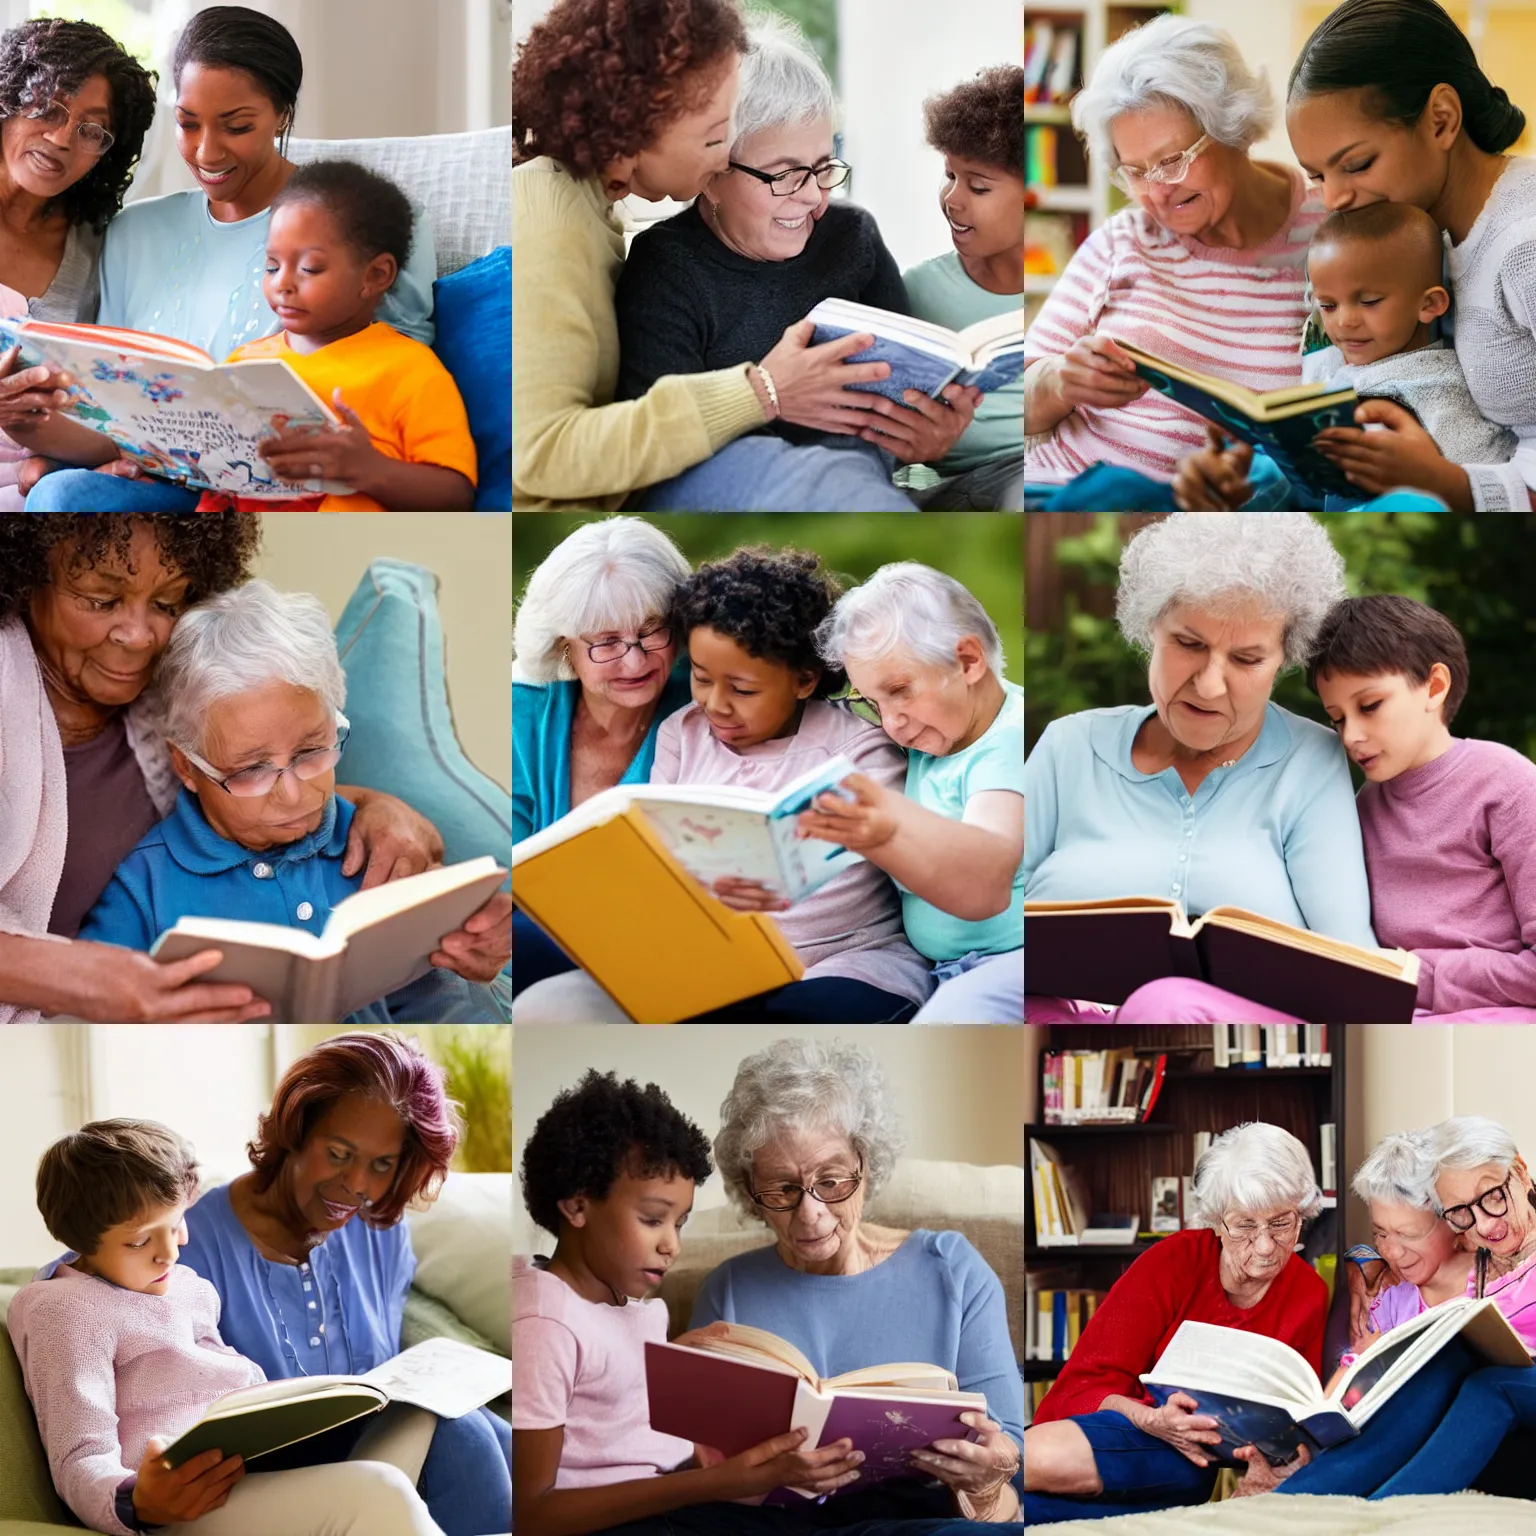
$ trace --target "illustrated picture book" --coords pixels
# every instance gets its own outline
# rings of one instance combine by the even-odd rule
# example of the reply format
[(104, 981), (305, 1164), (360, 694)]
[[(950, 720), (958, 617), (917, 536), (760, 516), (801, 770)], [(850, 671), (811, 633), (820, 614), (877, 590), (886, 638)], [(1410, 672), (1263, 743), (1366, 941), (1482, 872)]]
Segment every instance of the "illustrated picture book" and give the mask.
[(339, 424), (334, 411), (280, 358), (221, 363), (196, 346), (172, 338), (119, 328), (0, 318), (0, 344), (22, 346), (22, 366), (50, 363), (72, 376), (71, 398), (60, 413), (115, 440), (121, 452), (148, 474), (194, 489), (212, 489), (249, 497), (279, 499), (320, 492), (347, 493), (353, 488), (331, 480), (289, 481), (277, 477), (256, 450), (259, 443), (274, 436), (273, 417), (287, 417), (287, 430), (324, 429)]
[(867, 332), (875, 336), (875, 346), (845, 359), (852, 363), (883, 361), (892, 365), (888, 379), (847, 386), (881, 393), (902, 404), (904, 390), (918, 390), (936, 399), (951, 381), (990, 393), (1020, 378), (1023, 371), (1024, 322), (1022, 309), (981, 320), (958, 331), (930, 322), (846, 300), (830, 299), (818, 303), (807, 317), (815, 323), (813, 346), (851, 334)]
[(1438, 1352), (1456, 1342), (1470, 1353), (1478, 1365), (1531, 1366), (1531, 1356), (1492, 1300), (1455, 1297), (1378, 1337), (1345, 1372), (1327, 1397), (1304, 1357), (1284, 1343), (1264, 1335), (1193, 1321), (1183, 1322), (1151, 1371), (1139, 1377), (1159, 1407), (1178, 1391), (1196, 1399), (1200, 1413), (1216, 1418), (1222, 1444), (1207, 1448), (1224, 1464), (1241, 1465), (1231, 1452), (1252, 1443), (1275, 1465), (1291, 1460), (1304, 1442), (1314, 1454), (1357, 1436), (1364, 1424)]
[(157, 939), (150, 952), (157, 961), (172, 962), (216, 947), (224, 954), (220, 965), (203, 974), (209, 980), (245, 984), (271, 1005), (273, 1023), (334, 1023), (427, 973), (431, 956), (445, 935), (455, 931), (501, 887), (508, 873), (491, 857), (480, 857), (358, 891), (335, 905), (319, 937), (303, 929), (241, 920), (184, 917)]
[(728, 1333), (694, 1345), (645, 1344), (648, 1406), (652, 1428), (713, 1447), (729, 1457), (793, 1428), (807, 1427), (806, 1450), (847, 1437), (865, 1457), (855, 1489), (893, 1478), (924, 1475), (908, 1461), (907, 1453), (942, 1438), (975, 1440), (979, 1435), (958, 1418), (963, 1412), (987, 1412), (985, 1396), (960, 1390), (952, 1373), (935, 1365), (911, 1362), (872, 1366), (823, 1380), (799, 1349), (775, 1334), (740, 1324), (727, 1324)]
[(1327, 427), (1355, 427), (1354, 410), (1360, 399), (1353, 387), (1334, 389), (1322, 383), (1303, 384), (1262, 393), (1168, 361), (1118, 338), (1115, 343), (1136, 362), (1136, 372), (1158, 391), (1241, 440), (1267, 451), (1287, 478), (1320, 502), (1326, 492), (1365, 499), (1365, 494), (1311, 444), (1314, 437)]
[(270, 1382), (228, 1393), (217, 1399), (199, 1421), (170, 1445), (164, 1454), (174, 1468), (212, 1448), (248, 1461), (400, 1402), (423, 1408), (442, 1419), (458, 1418), (511, 1391), (512, 1369), (508, 1359), (453, 1339), (434, 1336), (361, 1376), (317, 1375)]
[(1027, 982), (1032, 993), (1119, 1005), (1145, 983), (1171, 975), (1201, 979), (1304, 1021), (1320, 1023), (1411, 1023), (1420, 968), (1417, 957), (1403, 950), (1369, 950), (1232, 906), (1216, 906), (1191, 923), (1180, 904), (1163, 898), (1130, 896), (1111, 900), (1025, 904)]

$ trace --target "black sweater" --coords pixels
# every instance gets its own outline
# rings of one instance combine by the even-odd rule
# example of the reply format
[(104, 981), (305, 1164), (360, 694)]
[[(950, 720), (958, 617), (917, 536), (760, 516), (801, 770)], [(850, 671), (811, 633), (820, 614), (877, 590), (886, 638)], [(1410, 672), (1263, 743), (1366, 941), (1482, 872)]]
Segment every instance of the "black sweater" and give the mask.
[[(831, 201), (798, 256), (784, 261), (750, 260), (727, 247), (707, 226), (695, 205), (636, 236), (615, 293), (622, 362), (615, 399), (638, 398), (662, 376), (710, 371), (764, 359), (788, 326), (804, 318), (820, 300), (840, 297), (904, 314), (910, 312), (902, 279), (870, 213), (853, 204)], [(778, 420), (769, 428), (797, 445), (818, 441), (822, 434)]]

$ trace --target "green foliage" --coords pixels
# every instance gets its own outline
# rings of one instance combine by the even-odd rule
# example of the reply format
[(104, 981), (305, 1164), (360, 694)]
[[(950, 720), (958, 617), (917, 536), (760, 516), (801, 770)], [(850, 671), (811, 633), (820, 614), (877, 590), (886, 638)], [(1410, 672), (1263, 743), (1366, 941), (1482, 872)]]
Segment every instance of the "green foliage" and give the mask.
[(448, 1096), (459, 1104), (467, 1126), (454, 1160), (454, 1168), (464, 1172), (512, 1172), (511, 1127), (510, 1026), (475, 1026), (434, 1033), (428, 1047), (445, 1071)]
[(145, 8), (135, 5), (129, 0), (71, 0), (64, 4), (32, 4), (31, 14), (36, 17), (60, 17), (91, 22), (103, 28), (128, 53), (148, 68), (154, 67), (155, 21)]
[(749, 0), (748, 9), (775, 11), (795, 21), (813, 47), (834, 84), (838, 83), (838, 33), (836, 0)]

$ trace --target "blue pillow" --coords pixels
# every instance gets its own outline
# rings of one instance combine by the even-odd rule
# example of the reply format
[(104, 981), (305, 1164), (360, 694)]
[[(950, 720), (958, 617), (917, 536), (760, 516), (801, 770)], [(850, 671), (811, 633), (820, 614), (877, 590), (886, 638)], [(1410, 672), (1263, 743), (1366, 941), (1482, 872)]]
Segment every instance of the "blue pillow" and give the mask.
[(465, 268), (435, 282), (435, 352), (453, 376), (464, 400), (478, 456), (477, 510), (511, 511), (511, 246), (502, 246)]

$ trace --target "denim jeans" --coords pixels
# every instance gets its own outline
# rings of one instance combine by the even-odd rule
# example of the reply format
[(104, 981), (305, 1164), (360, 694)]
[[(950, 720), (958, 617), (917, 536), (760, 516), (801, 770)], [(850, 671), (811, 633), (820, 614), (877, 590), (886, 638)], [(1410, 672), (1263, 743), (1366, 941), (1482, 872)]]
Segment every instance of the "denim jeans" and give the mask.
[(439, 1419), (418, 1483), (419, 1492), (445, 1536), (497, 1536), (511, 1530), (511, 1425), (485, 1407), (459, 1419)]
[(26, 512), (193, 512), (199, 499), (199, 493), (152, 477), (133, 479), (76, 468), (65, 468), (43, 476), (26, 498)]
[(940, 963), (933, 968), (939, 987), (912, 1021), (918, 1024), (1017, 1024), (1023, 1021), (1024, 997), (1023, 948), (998, 955), (985, 955), (972, 951), (954, 961)]
[(811, 1023), (816, 1024), (897, 1023), (909, 1021), (917, 1010), (917, 1005), (904, 998), (884, 991), (862, 981), (844, 977), (819, 977), (801, 980), (717, 1009), (690, 1022)]
[(1023, 484), (1023, 462), (1020, 456), (989, 461), (963, 474), (942, 479), (935, 485), (910, 493), (919, 507), (926, 510), (1019, 510), (1022, 506)]

